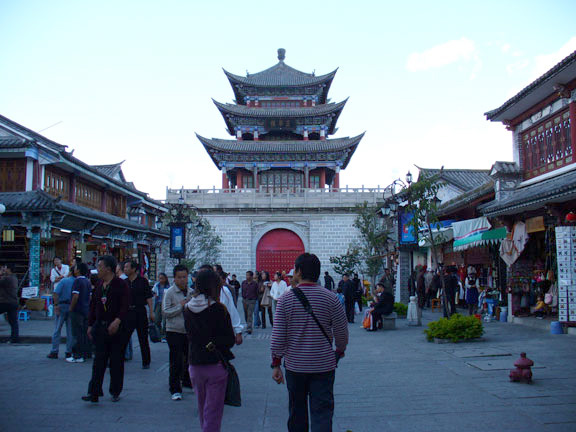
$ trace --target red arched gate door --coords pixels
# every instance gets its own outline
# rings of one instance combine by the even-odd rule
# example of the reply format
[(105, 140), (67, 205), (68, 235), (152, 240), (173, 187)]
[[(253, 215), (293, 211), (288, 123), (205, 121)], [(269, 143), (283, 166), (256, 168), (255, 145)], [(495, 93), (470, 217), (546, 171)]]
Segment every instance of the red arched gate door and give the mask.
[(276, 271), (284, 271), (289, 272), (294, 266), (294, 262), (297, 257), (305, 251), (303, 243), (299, 236), (290, 230), (284, 229), (274, 229), (265, 234), (260, 240), (257, 246), (256, 257), (256, 266), (259, 271), (263, 270), (270, 273), (271, 279)]

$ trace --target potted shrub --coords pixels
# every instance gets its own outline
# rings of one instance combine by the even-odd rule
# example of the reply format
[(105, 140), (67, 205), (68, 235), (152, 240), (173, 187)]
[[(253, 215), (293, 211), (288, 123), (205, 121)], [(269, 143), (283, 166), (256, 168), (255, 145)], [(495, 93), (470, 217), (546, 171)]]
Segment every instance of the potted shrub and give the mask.
[(394, 304), (394, 312), (396, 312), (398, 318), (406, 318), (408, 306), (402, 303), (396, 302)]
[(450, 342), (454, 343), (464, 341), (477, 340), (482, 336), (483, 332), (482, 322), (473, 316), (463, 316), (459, 314), (455, 314), (448, 318), (442, 318), (428, 324), (428, 328), (424, 331), (428, 341), (440, 343)]

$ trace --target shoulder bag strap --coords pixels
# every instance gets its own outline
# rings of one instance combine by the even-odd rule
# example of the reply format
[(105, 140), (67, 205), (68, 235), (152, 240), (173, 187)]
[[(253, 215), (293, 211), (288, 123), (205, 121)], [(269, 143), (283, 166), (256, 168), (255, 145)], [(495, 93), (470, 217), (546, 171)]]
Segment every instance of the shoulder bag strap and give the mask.
[(332, 342), (324, 328), (315, 315), (309, 302), (305, 295), (300, 288), (297, 287), (292, 289), (292, 290), (306, 311), (313, 319), (330, 345), (332, 348)]

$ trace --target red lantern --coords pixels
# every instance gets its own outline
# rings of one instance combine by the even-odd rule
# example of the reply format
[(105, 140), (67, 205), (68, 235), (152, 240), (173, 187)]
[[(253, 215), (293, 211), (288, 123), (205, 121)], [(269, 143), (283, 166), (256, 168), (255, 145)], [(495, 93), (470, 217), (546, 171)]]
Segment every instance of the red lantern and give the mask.
[(572, 212), (567, 213), (565, 219), (568, 222), (576, 222), (576, 213), (573, 212), (575, 211), (570, 211)]

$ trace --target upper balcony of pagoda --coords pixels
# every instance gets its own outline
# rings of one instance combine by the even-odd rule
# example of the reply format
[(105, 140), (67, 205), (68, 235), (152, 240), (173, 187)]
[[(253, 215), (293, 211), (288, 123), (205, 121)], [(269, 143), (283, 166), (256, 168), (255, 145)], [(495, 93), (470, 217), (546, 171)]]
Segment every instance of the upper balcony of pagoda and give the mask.
[(289, 66), (284, 62), (285, 56), (285, 50), (281, 48), (278, 52), (278, 63), (263, 71), (253, 74), (247, 73), (246, 77), (233, 74), (225, 70), (224, 71), (233, 89), (237, 103), (241, 105), (247, 105), (251, 99), (257, 98), (262, 99), (281, 97), (310, 98), (314, 104), (325, 104), (327, 100), (329, 89), (338, 69), (324, 75), (317, 76), (313, 73), (305, 73)]
[(241, 138), (243, 133), (247, 131), (258, 131), (259, 136), (277, 132), (291, 132), (307, 138), (307, 133), (318, 133), (318, 136), (323, 138), (336, 132), (336, 123), (348, 99), (338, 103), (331, 103), (309, 107), (287, 108), (259, 108), (233, 104), (223, 104), (213, 100), (224, 118), (228, 130), (231, 135)]

